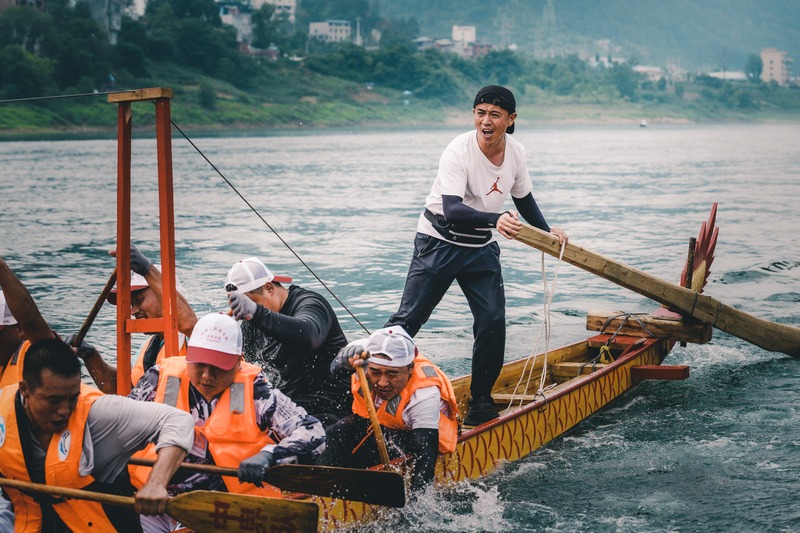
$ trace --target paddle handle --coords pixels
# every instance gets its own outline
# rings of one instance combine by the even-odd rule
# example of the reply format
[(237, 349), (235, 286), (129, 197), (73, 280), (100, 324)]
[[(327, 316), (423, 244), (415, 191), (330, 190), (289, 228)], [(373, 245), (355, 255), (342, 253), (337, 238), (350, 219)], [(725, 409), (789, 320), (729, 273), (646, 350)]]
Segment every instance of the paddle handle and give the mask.
[(117, 271), (116, 267), (115, 267), (98, 299), (81, 327), (72, 343), (73, 348), (81, 344), (108, 296), (116, 283)]
[[(388, 452), (377, 415), (370, 389), (362, 365), (355, 366), (360, 383), (361, 389), (365, 398), (373, 430), (377, 443), (378, 449), (382, 462), (386, 468), (390, 467)], [(367, 352), (363, 352), (362, 356)]]
[[(319, 519), (319, 507), (315, 502), (297, 501), (238, 494), (197, 490), (180, 494), (168, 500), (166, 512), (185, 526), (197, 531), (222, 531), (242, 533), (255, 531), (257, 525), (266, 533), (275, 533), (289, 531), (316, 533)], [(135, 507), (135, 498), (9, 479), (0, 477), (0, 485), (28, 492), (36, 492), (56, 496), (93, 501), (105, 504), (128, 507)], [(254, 524), (254, 517), (265, 517), (260, 524)]]
[[(179, 467), (180, 470), (223, 476), (234, 477), (238, 477), (238, 470), (234, 468), (216, 466), (218, 465), (188, 463), (184, 462)], [(128, 463), (132, 465), (152, 467), (155, 463), (153, 460), (141, 458), (131, 457), (128, 462)]]
[(134, 507), (134, 498), (124, 496), (107, 494), (70, 488), (39, 484), (20, 480), (9, 479), (0, 477), (0, 486), (13, 488), (30, 492), (34, 492), (77, 499), (88, 500), (106, 504), (129, 507)]

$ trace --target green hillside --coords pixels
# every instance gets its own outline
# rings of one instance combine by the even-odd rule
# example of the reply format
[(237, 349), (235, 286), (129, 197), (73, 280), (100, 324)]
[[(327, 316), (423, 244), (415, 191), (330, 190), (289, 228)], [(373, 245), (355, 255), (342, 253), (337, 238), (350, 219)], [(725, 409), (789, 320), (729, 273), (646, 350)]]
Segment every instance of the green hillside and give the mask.
[[(635, 62), (618, 62), (605, 67), (595, 67), (573, 55), (539, 58), (520, 50), (493, 50), (483, 57), (468, 59), (431, 49), (419, 53), (409, 40), (417, 34), (414, 21), (379, 17), (375, 12), (372, 23), (385, 29), (380, 47), (362, 48), (349, 43), (309, 44), (299, 32), (269, 24), (263, 42), (279, 43), (282, 53), (272, 60), (262, 55), (243, 55), (238, 51), (234, 29), (221, 23), (213, 0), (151, 0), (145, 17), (137, 21), (125, 18), (114, 46), (91, 18), (84, 2), (71, 7), (66, 0), (58, 0), (43, 13), (28, 7), (13, 7), (0, 12), (0, 136), (106, 132), (113, 134), (115, 107), (105, 103), (107, 92), (148, 87), (169, 87), (175, 90), (173, 117), (180, 126), (204, 130), (366, 126), (468, 124), (471, 99), (480, 86), (497, 83), (508, 85), (517, 95), (521, 122), (554, 123), (638, 122), (642, 117), (652, 122), (792, 119), (800, 115), (800, 88), (762, 84), (754, 72), (749, 82), (726, 82), (700, 74), (674, 79), (668, 71), (650, 79), (633, 69)], [(335, 17), (336, 6), (351, 5), (344, 0), (324, 3)], [(467, 7), (463, 11), (479, 17), (486, 6)], [(147, 125), (154, 118), (137, 114), (136, 125)]]
[(670, 60), (688, 70), (707, 69), (743, 70), (747, 56), (768, 47), (786, 50), (796, 61), (800, 60), (800, 1), (789, 0), (552, 0), (556, 25), (552, 28), (543, 27), (546, 0), (500, 0), (490, 3), (473, 0), (407, 0), (401, 1), (379, 0), (380, 10), (385, 16), (399, 18), (412, 17), (418, 22), (421, 34), (435, 38), (449, 38), (452, 25), (476, 25), (479, 40), (502, 45), (516, 44), (521, 51), (545, 53), (549, 50), (534, 50), (537, 44), (568, 52), (580, 49), (590, 53), (602, 51), (595, 41), (606, 39), (611, 41), (611, 52), (622, 57), (638, 57), (643, 64), (664, 65)]

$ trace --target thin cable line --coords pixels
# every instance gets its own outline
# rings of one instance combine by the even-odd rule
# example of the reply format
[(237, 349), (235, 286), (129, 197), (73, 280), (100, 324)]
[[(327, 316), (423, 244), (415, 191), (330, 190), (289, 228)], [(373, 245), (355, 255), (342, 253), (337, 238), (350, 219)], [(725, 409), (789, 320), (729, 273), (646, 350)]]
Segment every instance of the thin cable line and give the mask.
[(370, 332), (367, 328), (342, 301), (332, 290), (284, 239), (228, 179), (193, 142), (173, 120), (170, 121), (173, 126), (211, 167), (242, 200), (253, 212), (270, 230), (297, 259), (314, 277), (368, 335)]
[(129, 92), (130, 91), (118, 91), (96, 92), (88, 93), (84, 93), (65, 95), (44, 96), (38, 97), (31, 97), (12, 99), (0, 100), (0, 104), (11, 103), (18, 103), (42, 101), (53, 100), (67, 99), (71, 98), (103, 96), (125, 92)]

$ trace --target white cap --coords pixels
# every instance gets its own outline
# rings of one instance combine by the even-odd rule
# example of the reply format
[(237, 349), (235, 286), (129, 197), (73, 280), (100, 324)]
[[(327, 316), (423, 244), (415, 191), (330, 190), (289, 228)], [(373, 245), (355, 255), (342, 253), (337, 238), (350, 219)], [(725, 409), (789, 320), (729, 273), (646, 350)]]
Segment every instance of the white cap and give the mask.
[[(400, 326), (391, 326), (376, 331), (370, 336), (365, 347), (371, 356), (368, 361), (371, 364), (394, 367), (404, 367), (413, 363), (417, 352), (414, 342), (408, 333)], [(371, 357), (376, 354), (382, 354), (390, 359)]]
[[(147, 281), (146, 278), (131, 270), (131, 292), (144, 289), (150, 286)], [(117, 286), (115, 285), (106, 300), (113, 305), (116, 305), (116, 300)], [(183, 288), (176, 274), (176, 290), (183, 295)], [(161, 265), (157, 263), (156, 268), (161, 272)]]
[(0, 289), (0, 325), (5, 326), (17, 324), (17, 322), (8, 306), (2, 289)]
[(226, 292), (231, 284), (237, 288), (232, 292), (236, 291), (241, 292), (248, 292), (259, 288), (270, 282), (274, 281), (280, 283), (291, 283), (292, 278), (287, 276), (276, 276), (257, 257), (251, 257), (239, 261), (232, 266), (227, 275), (225, 284)]
[(186, 356), (186, 363), (199, 363), (211, 365), (226, 370), (232, 370), (243, 354), (243, 343), (241, 330), (236, 320), (227, 314), (219, 313), (209, 313), (198, 320), (189, 339)]

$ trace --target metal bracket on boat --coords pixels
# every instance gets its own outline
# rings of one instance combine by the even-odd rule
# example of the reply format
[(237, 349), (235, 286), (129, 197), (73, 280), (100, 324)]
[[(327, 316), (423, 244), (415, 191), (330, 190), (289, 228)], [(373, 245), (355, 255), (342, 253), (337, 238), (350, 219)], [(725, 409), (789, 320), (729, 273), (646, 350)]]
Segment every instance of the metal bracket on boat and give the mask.
[(631, 380), (638, 381), (650, 379), (653, 380), (684, 380), (688, 378), (690, 373), (688, 365), (639, 365), (631, 367)]

